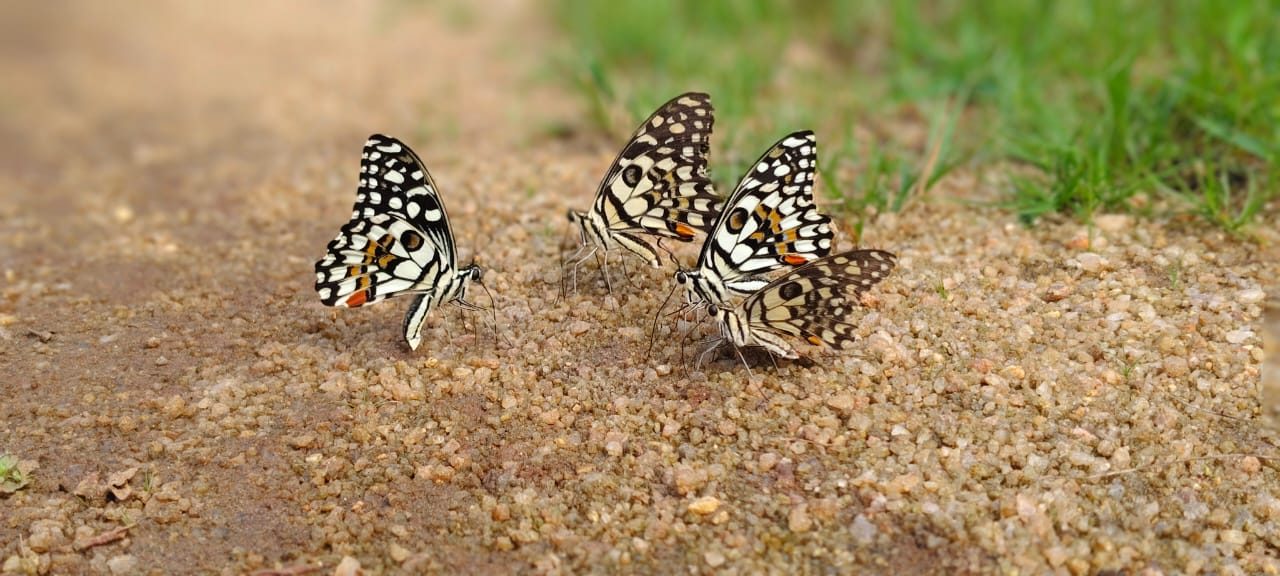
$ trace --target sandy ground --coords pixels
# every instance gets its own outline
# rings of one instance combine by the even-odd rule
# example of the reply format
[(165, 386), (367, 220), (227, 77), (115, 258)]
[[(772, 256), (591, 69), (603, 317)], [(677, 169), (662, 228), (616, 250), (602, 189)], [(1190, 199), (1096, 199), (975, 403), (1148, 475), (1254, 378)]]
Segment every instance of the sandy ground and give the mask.
[[(54, 3), (0, 5), (0, 392), (0, 450), (36, 467), (29, 485), (0, 499), (0, 559), (5, 573), (226, 574), (311, 567), (328, 574), (347, 556), (369, 573), (760, 572), (1159, 574), (1280, 572), (1280, 441), (1259, 401), (1265, 297), (1277, 279), (1277, 233), (1246, 242), (1191, 222), (1152, 222), (1105, 215), (1093, 231), (1067, 221), (1023, 229), (1005, 213), (927, 200), (870, 224), (865, 243), (899, 253), (900, 269), (878, 289), (861, 322), (862, 347), (845, 355), (809, 349), (809, 361), (772, 365), (756, 355), (752, 376), (731, 356), (693, 365), (707, 326), (662, 319), (651, 356), (648, 328), (671, 282), (668, 271), (629, 267), (630, 280), (608, 294), (592, 264), (574, 294), (558, 297), (565, 208), (584, 207), (618, 143), (583, 135), (580, 104), (559, 91), (543, 65), (549, 44), (530, 5), (491, 3), (479, 12), (405, 4)], [(336, 312), (319, 305), (311, 265), (350, 212), (360, 145), (374, 131), (399, 135), (425, 157), (442, 189), (463, 255), (488, 267), (500, 335), (486, 316), (454, 309), (433, 314), (422, 350), (411, 354), (398, 331), (406, 301)], [(990, 194), (989, 179), (961, 172), (940, 184), (939, 197)]]

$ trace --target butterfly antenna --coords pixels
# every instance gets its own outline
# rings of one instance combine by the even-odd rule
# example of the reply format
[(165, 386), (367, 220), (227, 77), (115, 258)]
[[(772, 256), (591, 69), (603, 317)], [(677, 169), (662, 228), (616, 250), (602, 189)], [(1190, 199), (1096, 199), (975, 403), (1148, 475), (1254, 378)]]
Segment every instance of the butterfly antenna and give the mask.
[(646, 352), (646, 360), (650, 359), (656, 334), (656, 329), (658, 324), (658, 320), (670, 299), (674, 294), (679, 285), (674, 285), (662, 302), (659, 309), (655, 312), (652, 324), (649, 341), (649, 346)]
[(662, 243), (665, 238), (658, 238), (656, 242), (657, 247), (666, 253), (671, 262), (679, 268), (679, 262), (675, 255), (673, 251), (665, 246)]
[[(563, 248), (566, 238), (570, 235), (566, 233), (562, 235), (560, 243), (556, 246), (560, 262), (560, 269), (559, 294), (556, 301), (552, 304), (556, 304), (566, 298), (567, 274), (565, 270), (566, 266), (565, 252)], [(574, 254), (581, 252), (583, 247), (579, 246), (577, 251)], [(576, 281), (576, 267), (574, 271)]]
[(623, 271), (624, 278), (632, 289), (638, 289), (637, 285), (633, 281), (629, 272), (626, 264), (627, 258), (625, 254), (623, 254), (621, 260), (621, 264)]

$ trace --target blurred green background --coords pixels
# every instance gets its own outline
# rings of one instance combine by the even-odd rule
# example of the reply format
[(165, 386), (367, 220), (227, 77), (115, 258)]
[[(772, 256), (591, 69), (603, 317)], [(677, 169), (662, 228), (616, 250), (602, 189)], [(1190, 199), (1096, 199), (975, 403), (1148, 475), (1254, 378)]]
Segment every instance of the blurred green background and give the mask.
[(1048, 214), (1066, 214), (1088, 223), (1099, 212), (1125, 212), (1154, 217), (1192, 214), (1215, 226), (1245, 234), (1276, 194), (1275, 167), (1280, 145), (1280, 1), (937, 1), (845, 2), (835, 0), (711, 2), (668, 0), (549, 0), (553, 24), (565, 42), (549, 66), (584, 100), (596, 128), (622, 139), (656, 106), (683, 90), (711, 92), (718, 114), (711, 161), (716, 181), (727, 194), (746, 165), (777, 138), (794, 129), (811, 128), (818, 131), (825, 200), (860, 223), (880, 212), (904, 209), (917, 196), (934, 201), (976, 201), (928, 192), (928, 186), (957, 168), (995, 176), (997, 195), (975, 200), (1008, 208), (1029, 224)]

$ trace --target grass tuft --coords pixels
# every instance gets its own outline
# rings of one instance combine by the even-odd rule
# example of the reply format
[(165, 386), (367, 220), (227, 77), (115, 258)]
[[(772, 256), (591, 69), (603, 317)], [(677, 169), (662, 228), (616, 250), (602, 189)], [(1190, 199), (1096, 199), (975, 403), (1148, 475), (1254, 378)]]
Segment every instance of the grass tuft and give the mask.
[[(1047, 214), (1066, 213), (1088, 223), (1098, 212), (1128, 212), (1144, 217), (1190, 214), (1233, 233), (1250, 225), (1277, 195), (1275, 167), (1280, 153), (1280, 7), (1267, 0), (1222, 3), (1209, 0), (1174, 0), (1156, 5), (1139, 1), (1027, 2), (893, 1), (886, 3), (765, 1), (724, 3), (665, 0), (551, 0), (553, 16), (569, 40), (556, 63), (584, 100), (597, 127), (618, 137), (671, 94), (700, 89), (714, 96), (718, 118), (714, 163), (718, 184), (725, 188), (766, 145), (792, 129), (813, 128), (819, 135), (825, 194), (860, 222), (874, 213), (904, 209), (928, 189), (913, 184), (925, 172), (927, 185), (963, 164), (976, 169), (1011, 161), (1031, 168), (1010, 179), (998, 202), (1029, 224)], [(961, 103), (952, 115), (919, 114), (951, 103)], [(932, 170), (925, 169), (938, 142), (942, 151)]]
[(10, 494), (26, 486), (29, 480), (27, 474), (20, 465), (19, 461), (16, 457), (6, 454), (0, 454), (0, 494)]

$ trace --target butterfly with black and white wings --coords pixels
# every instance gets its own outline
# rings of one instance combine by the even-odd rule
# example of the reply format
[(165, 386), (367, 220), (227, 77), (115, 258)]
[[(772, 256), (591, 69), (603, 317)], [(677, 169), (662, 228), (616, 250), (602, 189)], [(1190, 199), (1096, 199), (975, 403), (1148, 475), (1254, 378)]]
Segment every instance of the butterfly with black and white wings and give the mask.
[(782, 358), (794, 359), (800, 356), (785, 337), (799, 337), (811, 344), (843, 348), (855, 341), (852, 313), (862, 294), (885, 278), (895, 266), (896, 255), (882, 250), (854, 250), (824, 257), (805, 264), (775, 279), (734, 306), (719, 305), (711, 306), (710, 314), (717, 322), (723, 339), (738, 348), (756, 346)]
[(778, 270), (801, 265), (830, 254), (833, 236), (829, 218), (819, 212), (812, 196), (817, 162), (816, 136), (810, 131), (797, 131), (779, 140), (754, 163), (740, 181), (705, 241), (694, 270), (678, 270), (675, 275), (678, 283), (685, 286), (687, 305), (720, 305), (755, 292), (768, 283), (770, 274)]
[(407, 145), (392, 137), (377, 134), (370, 136), (363, 149), (357, 198), (350, 219), (326, 248), (326, 254), (315, 263), (317, 293), (325, 306), (356, 307), (374, 303), (393, 296), (416, 294), (403, 323), (404, 336), (412, 350), (420, 346), (426, 314), (443, 303), (455, 302), (465, 307), (477, 308), (465, 300), (468, 283), (482, 281), (483, 270), (477, 265), (458, 266), (453, 236), (438, 188), (421, 160)]
[(684, 242), (692, 241), (696, 231), (707, 231), (721, 204), (706, 170), (713, 122), (713, 110), (709, 95), (691, 92), (676, 97), (662, 106), (640, 125), (634, 135), (611, 164), (598, 188), (595, 200), (590, 211), (569, 210), (568, 220), (578, 226), (582, 248), (589, 249), (575, 264), (583, 261), (597, 250), (608, 252), (618, 246), (642, 257), (654, 268), (661, 266), (658, 252), (641, 235), (669, 238)]

